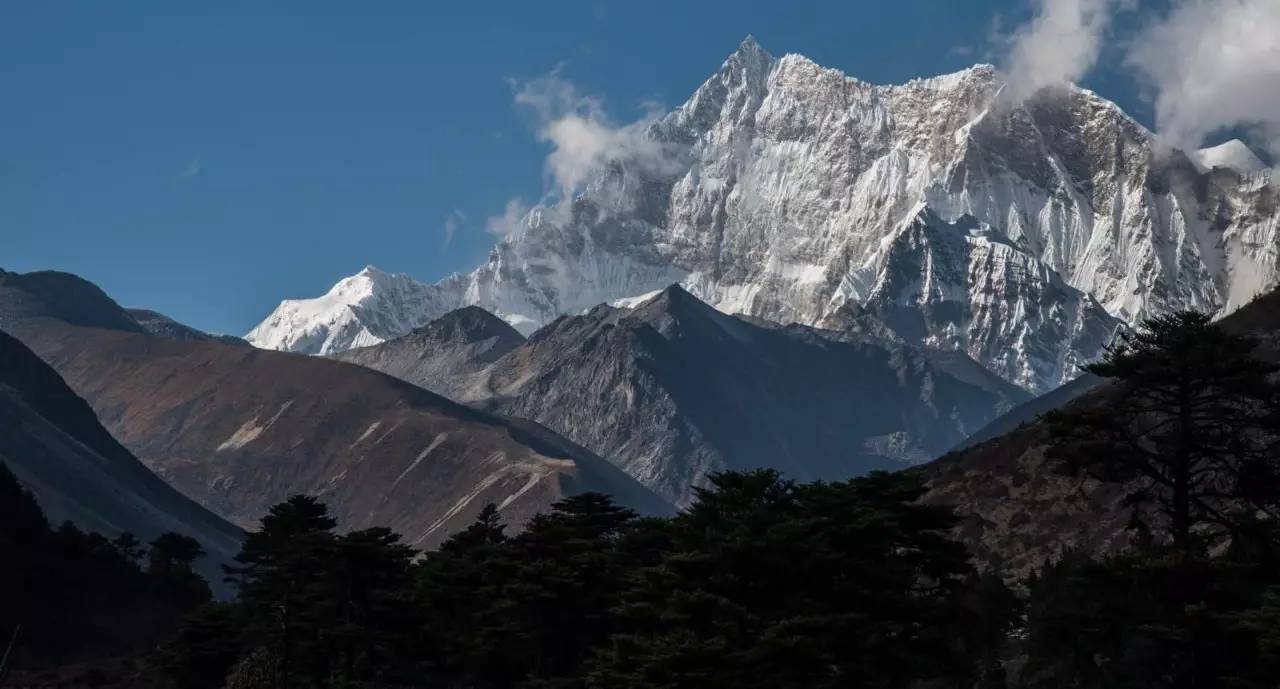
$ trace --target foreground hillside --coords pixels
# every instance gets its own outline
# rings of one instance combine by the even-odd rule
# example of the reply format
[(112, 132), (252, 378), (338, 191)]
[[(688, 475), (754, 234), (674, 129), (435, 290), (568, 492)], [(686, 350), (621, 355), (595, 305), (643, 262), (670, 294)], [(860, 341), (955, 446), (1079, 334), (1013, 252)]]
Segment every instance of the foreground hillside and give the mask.
[[(1136, 534), (1128, 529), (1133, 511), (1122, 502), (1128, 490), (1123, 485), (1104, 482), (1067, 471), (1053, 456), (1054, 442), (1049, 424), (1040, 416), (1056, 408), (1075, 409), (1106, 409), (1111, 391), (1092, 377), (1032, 402), (999, 422), (1002, 427), (982, 432), (987, 438), (944, 456), (920, 469), (928, 479), (927, 502), (954, 506), (965, 519), (962, 529), (963, 539), (984, 562), (1002, 567), (1012, 574), (1024, 575), (1070, 548), (1096, 554), (1119, 552), (1133, 545)], [(1262, 343), (1257, 356), (1274, 361), (1280, 360), (1280, 291), (1273, 291), (1256, 298), (1220, 322), (1226, 330), (1255, 337)]]

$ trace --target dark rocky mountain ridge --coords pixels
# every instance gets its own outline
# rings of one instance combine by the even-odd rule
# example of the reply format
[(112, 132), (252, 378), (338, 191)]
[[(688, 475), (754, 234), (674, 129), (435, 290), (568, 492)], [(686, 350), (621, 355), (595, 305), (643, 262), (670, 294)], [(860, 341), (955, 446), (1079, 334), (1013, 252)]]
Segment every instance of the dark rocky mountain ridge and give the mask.
[[(632, 309), (601, 305), (583, 315), (561, 317), (523, 341), (497, 317), (468, 306), (465, 317), (484, 321), (482, 332), (502, 335), (449, 341), (427, 334), (452, 329), (449, 323), (464, 317), (458, 310), (406, 337), (335, 355), (342, 360), (369, 366), (475, 406), (536, 420), (602, 455), (675, 504), (686, 505), (710, 472), (771, 466), (797, 481), (845, 478), (875, 469), (903, 467), (935, 457), (1027, 396), (959, 353), (935, 353), (882, 340), (867, 323), (847, 334), (725, 315), (673, 285)], [(479, 342), (498, 342), (478, 356), (475, 348)]]

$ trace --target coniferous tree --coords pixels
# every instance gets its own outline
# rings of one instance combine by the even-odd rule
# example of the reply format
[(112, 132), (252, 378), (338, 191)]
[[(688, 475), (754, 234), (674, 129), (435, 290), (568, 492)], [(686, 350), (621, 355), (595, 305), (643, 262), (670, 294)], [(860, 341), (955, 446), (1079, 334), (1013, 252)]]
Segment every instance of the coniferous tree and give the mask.
[(148, 558), (148, 575), (152, 578), (156, 590), (173, 602), (181, 610), (188, 610), (209, 600), (212, 596), (209, 586), (193, 569), (194, 562), (206, 554), (197, 540), (171, 531), (158, 537), (150, 543)]
[(135, 562), (141, 559), (146, 551), (144, 550), (143, 545), (132, 532), (125, 531), (112, 540), (112, 544), (120, 554), (129, 560)]
[(1190, 553), (1198, 527), (1207, 527), (1236, 538), (1248, 536), (1247, 527), (1260, 512), (1270, 520), (1280, 519), (1280, 470), (1276, 452), (1280, 445), (1280, 390), (1272, 379), (1278, 367), (1255, 358), (1256, 340), (1228, 332), (1202, 313), (1182, 312), (1146, 320), (1136, 332), (1125, 334), (1100, 362), (1087, 368), (1094, 374), (1117, 381), (1104, 404), (1072, 408), (1050, 415), (1058, 440), (1058, 456), (1104, 480), (1130, 482), (1137, 487), (1127, 501), (1136, 507), (1153, 507), (1163, 518), (1169, 539), (1182, 553)]
[(185, 617), (178, 633), (160, 648), (156, 658), (158, 667), (172, 679), (178, 689), (221, 689), (229, 672), (242, 653), (244, 620), (239, 606), (232, 603), (209, 603), (193, 610)]
[(323, 597), (327, 609), (319, 616), (326, 629), (330, 675), (341, 681), (393, 678), (404, 679), (409, 676), (404, 659), (416, 651), (414, 630), (418, 627), (415, 613), (408, 607), (411, 562), (415, 552), (400, 541), (400, 537), (386, 528), (378, 527), (342, 535), (336, 539), (326, 581), (322, 582)]
[(293, 687), (295, 681), (321, 672), (327, 660), (322, 653), (321, 635), (325, 632), (317, 613), (321, 609), (326, 569), (332, 560), (335, 522), (329, 515), (326, 506), (314, 498), (298, 495), (274, 507), (262, 518), (260, 529), (249, 534), (237, 559), (239, 566), (232, 572), (241, 584), (240, 594), (250, 625), (251, 638), (258, 639), (279, 665), (276, 677), (280, 687)]
[(623, 595), (618, 632), (590, 666), (590, 687), (897, 687), (928, 680), (970, 683), (980, 676), (991, 626), (1002, 637), (1008, 618), (975, 624), (965, 607), (965, 594), (976, 580), (963, 548), (945, 536), (955, 520), (946, 509), (913, 504), (923, 490), (913, 476), (879, 474), (845, 483), (798, 486), (780, 479), (774, 471), (714, 475), (712, 488), (701, 491), (695, 504), (672, 523), (673, 545), (657, 566), (641, 569)]

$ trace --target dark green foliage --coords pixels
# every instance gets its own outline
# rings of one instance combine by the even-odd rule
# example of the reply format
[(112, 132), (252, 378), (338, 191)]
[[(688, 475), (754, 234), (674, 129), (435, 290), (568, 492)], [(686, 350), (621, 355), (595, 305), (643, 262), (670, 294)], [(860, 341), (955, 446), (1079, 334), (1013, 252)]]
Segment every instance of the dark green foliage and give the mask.
[(321, 611), (327, 567), (331, 561), (335, 521), (329, 517), (325, 506), (313, 498), (297, 496), (272, 508), (262, 520), (260, 529), (249, 534), (238, 560), (240, 567), (234, 573), (242, 577), (240, 593), (251, 626), (247, 631), (279, 659), (283, 685), (290, 686), (292, 672), (313, 670), (323, 662), (320, 624), (324, 621)]
[(1238, 686), (1243, 687), (1275, 687), (1277, 655), (1275, 588), (1266, 585), (1275, 579), (1273, 567), (1225, 560), (1192, 559), (1174, 551), (1119, 556), (1099, 561), (1072, 554), (1047, 569), (1032, 582), (1028, 613), (1029, 662), (1022, 675), (1026, 687), (1168, 688)]
[(1098, 560), (1070, 553), (1029, 582), (1031, 594), (1027, 609), (1027, 665), (1020, 674), (1027, 687), (1277, 687), (1277, 583), (1277, 523), (1280, 510), (1280, 389), (1275, 382), (1276, 366), (1254, 358), (1255, 340), (1228, 332), (1200, 313), (1180, 313), (1148, 320), (1089, 371), (1119, 382), (1106, 391), (1105, 404), (1075, 407), (1052, 415), (1059, 457), (1101, 479), (1128, 483), (1139, 547), (1126, 554)]
[(156, 657), (158, 668), (171, 678), (179, 689), (220, 689), (232, 666), (236, 663), (241, 651), (240, 641), (245, 622), (241, 606), (225, 603), (210, 603), (194, 610), (185, 618), (177, 635), (162, 646)]
[(228, 578), (240, 587), (240, 603), (228, 611), (213, 609), (189, 619), (183, 632), (166, 650), (166, 669), (182, 686), (197, 688), (211, 676), (220, 680), (230, 672), (237, 682), (267, 672), (276, 687), (342, 686), (356, 681), (402, 681), (416, 652), (418, 614), (410, 603), (412, 550), (400, 542), (399, 536), (381, 527), (339, 535), (334, 532), (335, 523), (322, 502), (299, 495), (271, 509), (258, 530), (250, 534)]
[(142, 544), (132, 532), (125, 531), (111, 541), (112, 545), (116, 548), (119, 553), (128, 560), (135, 562), (141, 559), (144, 553), (144, 549)]
[(673, 519), (643, 519), (598, 493), (568, 497), (509, 537), (494, 505), (487, 506), (471, 525), (417, 562), (393, 534), (379, 528), (338, 536), (323, 504), (299, 496), (273, 509), (247, 541), (237, 571), (243, 594), (234, 609), (207, 608), (189, 618), (187, 629), (166, 649), (169, 671), (184, 687), (203, 688), (208, 677), (224, 675), (234, 684), (252, 675), (274, 687), (435, 686), (483, 689), (599, 687), (906, 687), (927, 680), (968, 685), (999, 677), (998, 652), (1016, 606), (999, 580), (976, 576), (962, 547), (945, 535), (955, 522), (947, 509), (915, 504), (923, 489), (914, 476), (879, 474), (845, 483), (793, 485), (770, 471), (720, 474), (689, 512)]
[[(211, 591), (207, 582), (193, 570), (194, 562), (205, 555), (198, 541), (189, 537), (170, 532), (163, 534), (151, 542), (150, 547), (147, 572), (157, 593), (169, 600), (179, 609), (187, 610), (211, 599)], [(118, 551), (120, 545), (115, 544)]]
[(1227, 332), (1204, 314), (1184, 312), (1149, 319), (1109, 350), (1103, 361), (1088, 368), (1091, 373), (1118, 381), (1106, 404), (1074, 408), (1050, 416), (1060, 441), (1059, 455), (1103, 480), (1131, 482), (1135, 487), (1128, 501), (1137, 508), (1152, 508), (1172, 542), (1186, 553), (1194, 548), (1196, 538), (1239, 539), (1253, 535), (1248, 529), (1260, 513), (1270, 520), (1280, 518), (1280, 467), (1275, 460), (1280, 443), (1280, 389), (1270, 377), (1278, 367), (1254, 358), (1255, 339)]
[(641, 570), (627, 589), (619, 612), (621, 631), (591, 665), (590, 687), (896, 687), (930, 679), (966, 684), (977, 680), (991, 639), (1002, 640), (1008, 618), (986, 619), (970, 615), (976, 579), (963, 548), (944, 535), (954, 521), (948, 510), (912, 504), (923, 490), (912, 476), (880, 474), (844, 483), (795, 486), (771, 471), (717, 475), (692, 509), (672, 522), (673, 543), (658, 565)]
[[(96, 533), (84, 533), (68, 522), (52, 531), (34, 498), (19, 483), (0, 461), (0, 638), (7, 644), (17, 624), (22, 626), (10, 664), (18, 669), (143, 650), (174, 630), (185, 611), (210, 599), (207, 585), (189, 569), (194, 557), (187, 538), (171, 533), (156, 539), (162, 545), (155, 554), (172, 567), (143, 572), (136, 561), (141, 549), (135, 538), (123, 535), (111, 541)], [(181, 543), (186, 549), (174, 552), (166, 548)], [(165, 558), (180, 554), (182, 563)]]

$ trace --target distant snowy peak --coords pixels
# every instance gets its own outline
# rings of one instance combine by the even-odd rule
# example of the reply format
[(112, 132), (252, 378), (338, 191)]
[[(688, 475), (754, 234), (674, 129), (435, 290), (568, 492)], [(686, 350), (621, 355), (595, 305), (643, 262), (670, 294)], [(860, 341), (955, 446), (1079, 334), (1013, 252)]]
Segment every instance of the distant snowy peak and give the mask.
[(244, 337), (256, 347), (322, 355), (380, 343), (403, 334), (428, 322), (438, 306), (439, 289), (403, 274), (388, 273), (367, 265), (363, 270), (338, 282), (323, 297), (284, 300), (270, 316)]
[(1261, 172), (1269, 168), (1246, 144), (1238, 139), (1233, 139), (1222, 144), (1193, 152), (1189, 157), (1200, 172), (1208, 172), (1216, 168), (1227, 168), (1246, 175)]

